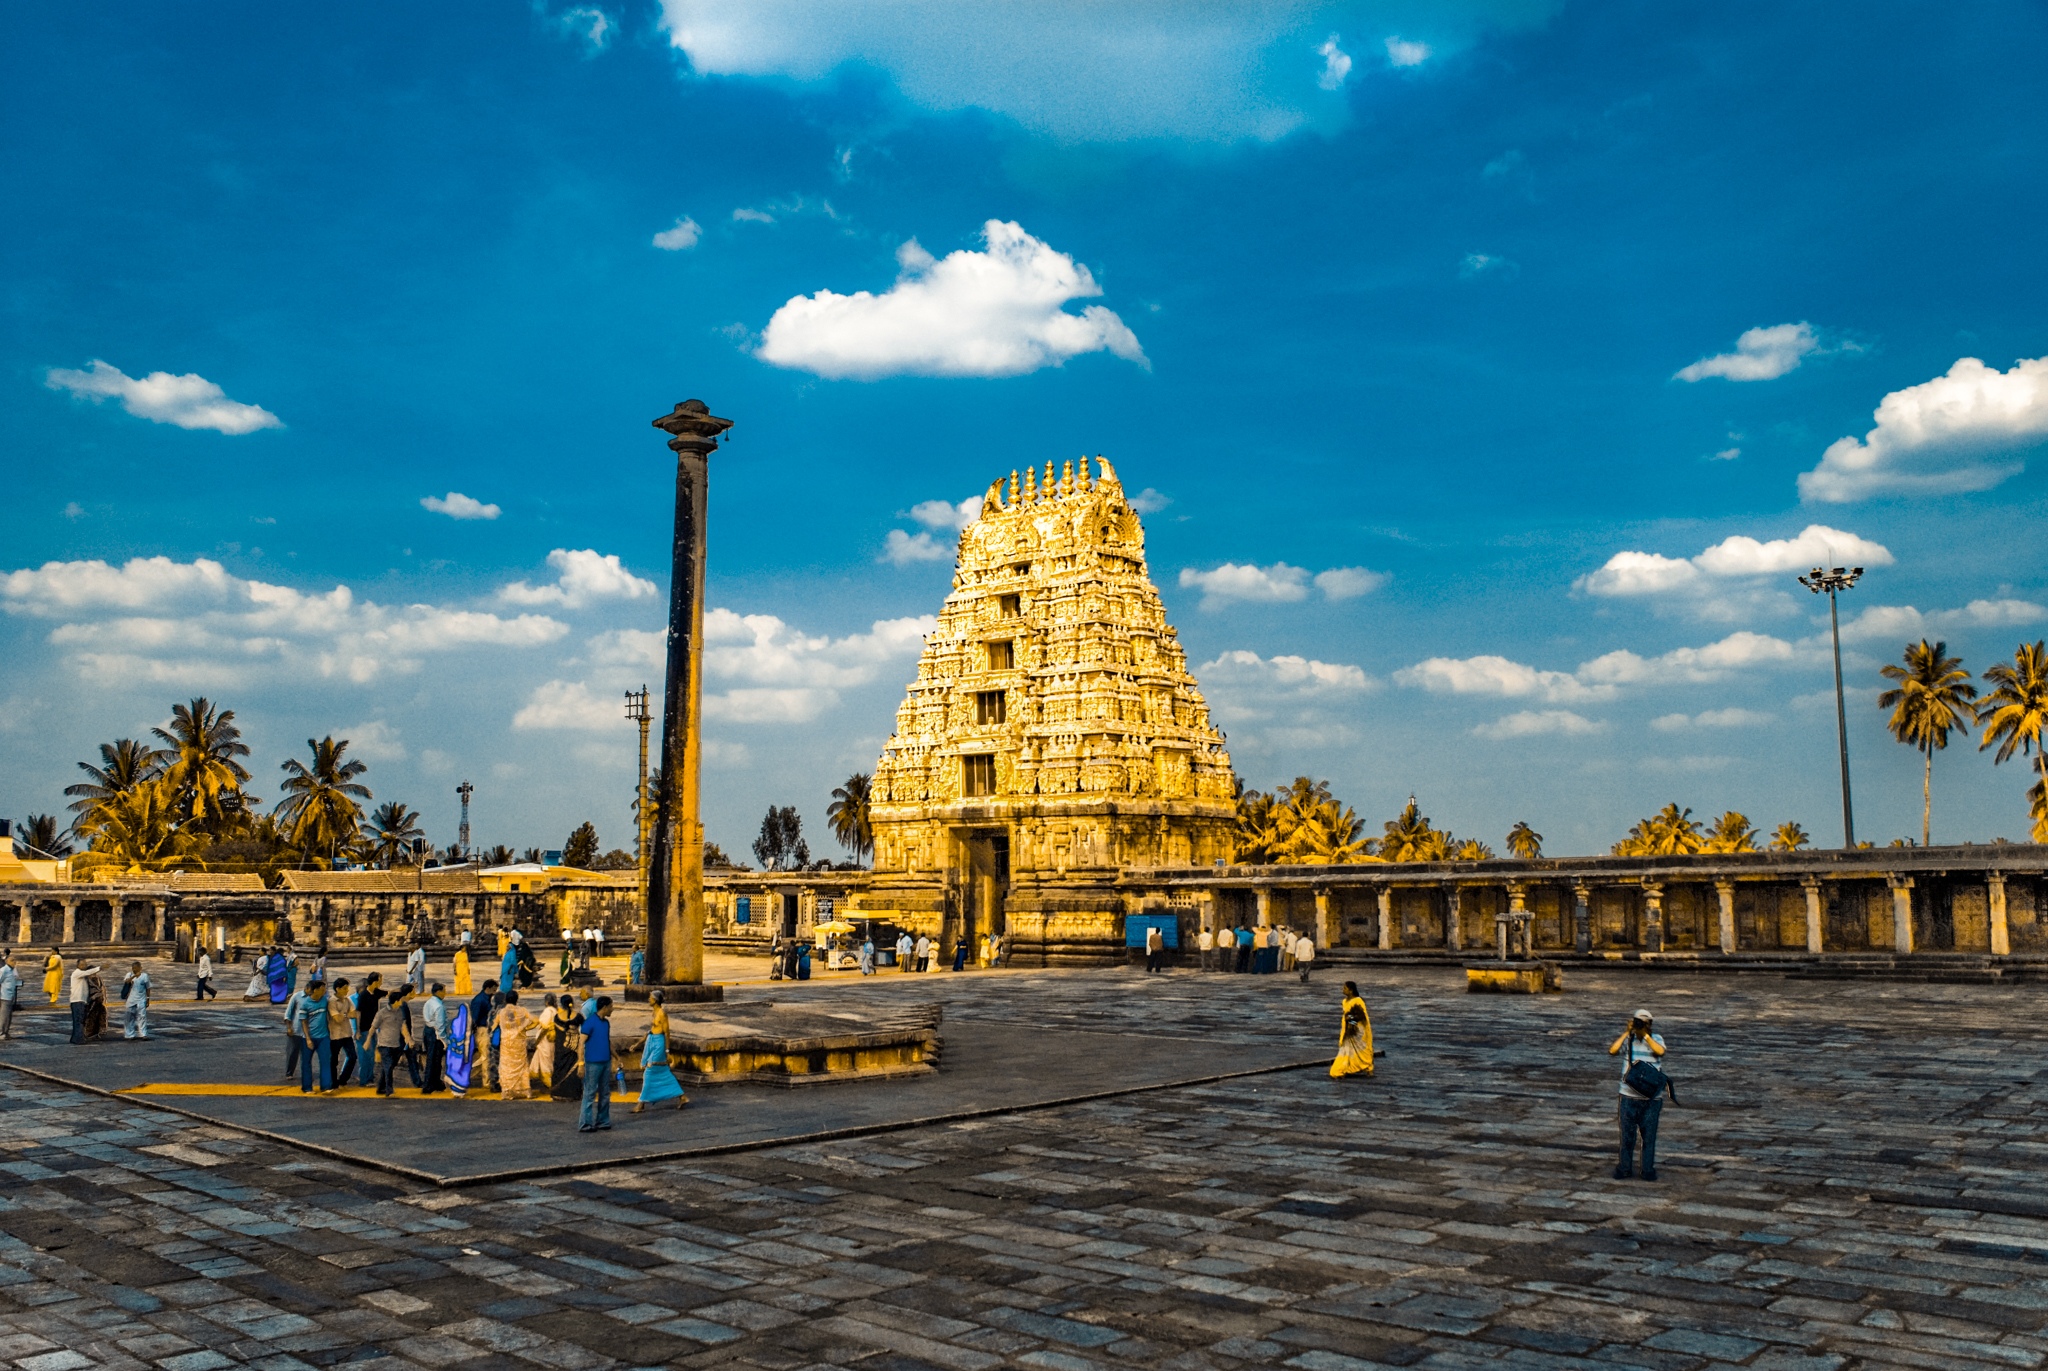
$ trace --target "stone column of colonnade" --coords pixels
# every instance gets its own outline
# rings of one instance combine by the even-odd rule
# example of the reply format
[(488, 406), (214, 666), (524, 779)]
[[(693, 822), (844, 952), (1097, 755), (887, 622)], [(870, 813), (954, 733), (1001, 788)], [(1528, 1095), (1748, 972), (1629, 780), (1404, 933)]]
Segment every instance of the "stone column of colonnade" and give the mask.
[(1662, 952), (1664, 943), (1662, 906), (1664, 887), (1661, 883), (1646, 881), (1642, 884), (1643, 902), (1642, 950), (1648, 952)]
[(1377, 933), (1377, 947), (1382, 950), (1391, 950), (1393, 946), (1392, 933), (1392, 890), (1390, 886), (1381, 885), (1376, 888), (1378, 922)]
[[(1806, 908), (1807, 949), (1810, 954), (1819, 954), (1823, 947), (1823, 923), (1821, 882), (1818, 877), (1809, 876), (1802, 879)], [(1733, 951), (1732, 940), (1726, 950)]]
[(1574, 949), (1580, 953), (1588, 953), (1591, 949), (1591, 889), (1585, 882), (1575, 882), (1572, 888), (1574, 896)]
[(1886, 878), (1892, 894), (1893, 914), (1894, 951), (1903, 955), (1914, 951), (1911, 898), (1914, 881), (1912, 877), (1888, 873)]
[(1734, 906), (1734, 896), (1735, 886), (1733, 880), (1721, 880), (1713, 882), (1717, 900), (1717, 940), (1719, 949), (1724, 955), (1731, 954), (1736, 950), (1737, 939)]
[(32, 937), (32, 919), (35, 902), (32, 897), (22, 900), (18, 906), (18, 931), (17, 942), (24, 946), (30, 944)]
[(1986, 872), (1990, 949), (1993, 955), (2010, 955), (2010, 943), (2004, 874), (1997, 871)]
[(1462, 910), (1462, 888), (1457, 882), (1446, 882), (1444, 887), (1445, 901), (1444, 932), (1444, 946), (1455, 951), (1463, 946)]

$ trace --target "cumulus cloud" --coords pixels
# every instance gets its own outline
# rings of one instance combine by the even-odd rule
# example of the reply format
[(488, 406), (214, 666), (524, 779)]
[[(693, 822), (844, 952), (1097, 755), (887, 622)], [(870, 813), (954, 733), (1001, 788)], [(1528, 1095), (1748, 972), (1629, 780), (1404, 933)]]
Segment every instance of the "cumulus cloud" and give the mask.
[(1390, 64), (1395, 67), (1412, 67), (1422, 65), (1432, 54), (1432, 49), (1427, 43), (1404, 40), (1395, 36), (1385, 38), (1385, 48)]
[(1284, 603), (1298, 602), (1307, 598), (1309, 571), (1277, 561), (1271, 567), (1227, 563), (1206, 572), (1184, 567), (1179, 576), (1179, 585), (1184, 588), (1199, 588), (1204, 592), (1199, 606), (1205, 610), (1218, 608), (1231, 602)]
[(770, 224), (776, 222), (775, 217), (768, 212), (750, 207), (736, 207), (731, 213), (731, 219), (735, 222), (748, 222)]
[(139, 379), (129, 377), (106, 361), (94, 359), (86, 370), (51, 369), (45, 379), (46, 386), (98, 404), (114, 397), (131, 415), (188, 429), (207, 429), (234, 436), (283, 425), (279, 417), (260, 407), (227, 399), (221, 387), (196, 374), (175, 375), (159, 371)]
[(1601, 568), (1574, 581), (1574, 591), (1604, 598), (1657, 597), (1701, 619), (1729, 621), (1759, 612), (1794, 613), (1798, 602), (1783, 586), (1761, 578), (1784, 578), (1817, 565), (1888, 566), (1896, 559), (1883, 545), (1846, 531), (1812, 523), (1793, 538), (1763, 541), (1744, 535), (1731, 536), (1688, 559), (1634, 550), (1615, 553)]
[(497, 504), (483, 502), (461, 493), (450, 490), (445, 497), (425, 497), (420, 500), (421, 506), (431, 512), (440, 513), (459, 520), (495, 520), (503, 512)]
[(381, 719), (357, 724), (351, 727), (333, 730), (333, 737), (348, 740), (350, 753), (367, 761), (390, 761), (403, 760), (409, 753), (400, 738), (400, 731)]
[(504, 585), (497, 594), (504, 602), (525, 605), (556, 605), (570, 609), (580, 608), (603, 599), (639, 599), (655, 596), (659, 589), (652, 581), (637, 577), (625, 570), (617, 554), (599, 554), (593, 549), (576, 550), (556, 549), (548, 554), (547, 564), (561, 572), (554, 584), (534, 586), (523, 580)]
[(1541, 669), (1492, 654), (1464, 659), (1434, 657), (1394, 673), (1394, 681), (1402, 686), (1425, 689), (1431, 693), (1537, 699), (1550, 703), (1600, 702), (1618, 698), (1622, 686), (1659, 686), (1718, 682), (1752, 669), (1778, 666), (1817, 657), (1810, 646), (1744, 631), (1702, 647), (1679, 648), (1650, 658), (1619, 649), (1580, 664), (1572, 673)]
[(652, 246), (667, 251), (678, 251), (690, 249), (697, 245), (701, 236), (701, 226), (692, 218), (686, 215), (678, 218), (672, 227), (653, 236)]
[(1171, 498), (1152, 488), (1148, 487), (1136, 494), (1128, 497), (1128, 502), (1133, 509), (1142, 514), (1157, 513), (1173, 503)]
[(1321, 89), (1332, 92), (1342, 87), (1351, 70), (1354, 60), (1339, 47), (1340, 35), (1333, 33), (1315, 50), (1325, 61), (1318, 77), (1318, 84)]
[(1379, 683), (1357, 665), (1326, 663), (1289, 654), (1265, 659), (1245, 649), (1224, 652), (1198, 669), (1198, 677), (1207, 689), (1217, 686), (1253, 686), (1262, 689), (1274, 687), (1313, 693), (1357, 693), (1375, 689)]
[(1283, 750), (1324, 749), (1357, 743), (1359, 736), (1351, 724), (1359, 698), (1381, 688), (1382, 683), (1356, 665), (1324, 662), (1290, 654), (1264, 658), (1247, 650), (1231, 650), (1196, 668), (1214, 721), (1231, 732), (1231, 747), (1241, 754), (1268, 754)]
[(921, 562), (950, 560), (954, 555), (954, 549), (950, 542), (942, 544), (930, 532), (920, 531), (913, 535), (901, 529), (888, 530), (883, 549), (877, 560), (900, 567)]
[(1139, 341), (1117, 315), (1102, 305), (1087, 305), (1078, 316), (1063, 310), (1067, 301), (1103, 294), (1087, 268), (1011, 223), (989, 219), (982, 230), (986, 251), (959, 250), (938, 261), (911, 239), (898, 250), (899, 276), (889, 291), (840, 295), (827, 289), (790, 299), (771, 317), (755, 355), (771, 364), (835, 379), (872, 379), (905, 374), (946, 377), (1008, 377), (1060, 365), (1076, 355), (1104, 350), (1150, 369)]
[[(1961, 608), (1923, 613), (1913, 606), (1869, 606), (1841, 623), (1842, 640), (1851, 643), (1884, 642), (1970, 630), (2028, 626), (2048, 621), (2048, 606), (2018, 599), (1973, 600)], [(1814, 643), (1826, 642), (1828, 635), (1815, 635)]]
[(1519, 271), (1519, 264), (1502, 256), (1474, 252), (1466, 255), (1461, 261), (1459, 275), (1461, 279), (1473, 279), (1485, 276), (1514, 277)]
[(1704, 647), (1676, 649), (1648, 659), (1625, 649), (1611, 652), (1580, 665), (1576, 673), (1577, 679), (1602, 684), (1657, 685), (1717, 682), (1749, 668), (1790, 663), (1800, 654), (1791, 642), (1743, 630)]
[(1706, 357), (1676, 371), (1673, 379), (1692, 382), (1715, 377), (1741, 382), (1774, 379), (1796, 369), (1806, 357), (1832, 351), (1859, 350), (1853, 343), (1825, 348), (1810, 322), (1752, 328), (1739, 335), (1735, 351)]
[(593, 6), (578, 6), (565, 11), (555, 17), (555, 24), (561, 32), (582, 44), (586, 57), (594, 56), (606, 50), (616, 30), (616, 23), (602, 10)]
[(358, 600), (346, 585), (318, 594), (230, 575), (220, 564), (204, 558), (184, 564), (162, 557), (134, 559), (118, 568), (102, 561), (53, 562), (0, 575), (0, 607), (9, 613), (62, 621), (47, 635), (82, 676), (193, 685), (239, 685), (261, 680), (294, 681), (317, 677), (362, 683), (419, 670), (426, 654), (474, 648), (531, 649), (557, 640), (567, 626), (542, 614), (511, 617), (430, 605), (389, 606)]
[(2010, 454), (2048, 439), (2048, 358), (2022, 360), (2003, 373), (1969, 357), (1958, 360), (1944, 376), (1885, 395), (1874, 413), (1876, 425), (1860, 440), (1848, 435), (1827, 447), (1818, 466), (1797, 479), (1802, 498), (1810, 502), (1847, 503), (1887, 494), (1937, 494), (1988, 489), (2021, 472), (2025, 463)]
[(1661, 716), (1651, 721), (1651, 727), (1662, 732), (1679, 732), (1697, 729), (1724, 729), (1755, 728), (1774, 722), (1777, 716), (1767, 713), (1732, 707), (1705, 711), (1696, 714), (1674, 713)]
[(1489, 724), (1480, 725), (1471, 730), (1473, 736), (1495, 740), (1555, 734), (1570, 735), (1587, 735), (1602, 732), (1607, 726), (1604, 721), (1594, 721), (1572, 711), (1560, 710), (1529, 711), (1525, 710), (1505, 716)]
[(1615, 698), (1617, 691), (1613, 684), (1588, 684), (1570, 673), (1537, 669), (1494, 654), (1461, 659), (1434, 657), (1396, 672), (1393, 679), (1402, 686), (1420, 688), (1436, 694), (1480, 695), (1512, 698), (1533, 696), (1549, 702), (1566, 703), (1603, 701)]
[(1330, 601), (1339, 601), (1361, 597), (1383, 586), (1389, 578), (1387, 574), (1372, 571), (1363, 567), (1341, 567), (1326, 570), (1317, 574), (1312, 580)]
[(561, 730), (620, 731), (631, 726), (624, 716), (623, 700), (599, 699), (594, 697), (585, 683), (551, 680), (533, 689), (523, 707), (515, 713), (511, 726), (520, 730)]
[(956, 503), (937, 499), (920, 502), (909, 510), (907, 516), (934, 532), (945, 531), (958, 532), (964, 530), (978, 519), (984, 498), (976, 494)]

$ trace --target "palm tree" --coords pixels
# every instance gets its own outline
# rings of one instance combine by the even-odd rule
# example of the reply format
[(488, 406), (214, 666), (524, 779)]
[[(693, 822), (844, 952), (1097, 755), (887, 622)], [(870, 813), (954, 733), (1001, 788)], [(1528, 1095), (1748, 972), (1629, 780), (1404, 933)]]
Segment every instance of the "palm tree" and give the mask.
[(1466, 839), (1457, 843), (1452, 855), (1458, 860), (1489, 860), (1495, 857), (1494, 851), (1480, 840), (1474, 839)]
[(1372, 860), (1373, 841), (1360, 836), (1365, 824), (1352, 810), (1333, 799), (1315, 800), (1316, 788), (1292, 793), (1287, 803), (1275, 805), (1276, 827), (1280, 830), (1274, 855), (1279, 862), (1291, 864), (1336, 864)]
[(1810, 835), (1797, 821), (1785, 821), (1775, 829), (1769, 845), (1771, 850), (1790, 852), (1797, 851), (1809, 845), (1811, 841)]
[(855, 855), (856, 860), (865, 860), (873, 850), (873, 831), (870, 815), (872, 777), (870, 773), (856, 772), (832, 792), (834, 798), (827, 810), (827, 818), (838, 841)]
[(1882, 693), (1877, 701), (1880, 707), (1894, 709), (1888, 725), (1898, 742), (1913, 744), (1923, 755), (1923, 847), (1931, 842), (1931, 767), (1933, 752), (1945, 749), (1951, 730), (1965, 732), (1975, 719), (1977, 691), (1959, 659), (1946, 656), (1946, 642), (1930, 644), (1926, 639), (1906, 647), (1903, 666), (1889, 664), (1881, 669), (1883, 677), (1898, 683), (1898, 688)]
[(30, 814), (15, 839), (16, 844), (29, 850), (29, 856), (46, 859), (60, 859), (72, 855), (73, 847), (60, 829), (57, 816)]
[(320, 740), (307, 739), (312, 754), (310, 766), (290, 758), (280, 766), (287, 776), (277, 813), (280, 824), (290, 833), (292, 843), (308, 856), (323, 855), (331, 865), (356, 838), (362, 823), (362, 808), (356, 801), (372, 799), (372, 792), (356, 780), (368, 769), (360, 760), (342, 760), (349, 740), (336, 741), (330, 735)]
[(513, 864), (515, 854), (511, 848), (501, 844), (480, 852), (478, 859), (485, 867), (494, 867)]
[(203, 843), (196, 835), (180, 830), (179, 821), (183, 816), (176, 806), (175, 793), (162, 777), (131, 788), (97, 806), (83, 821), (79, 831), (91, 837), (90, 856), (97, 855), (104, 863), (133, 869), (196, 853)]
[(1240, 779), (1236, 799), (1237, 814), (1232, 862), (1247, 864), (1269, 864), (1273, 859), (1273, 848), (1280, 836), (1275, 822), (1276, 803), (1273, 797), (1255, 789), (1244, 789)]
[(1543, 835), (1534, 831), (1526, 821), (1518, 821), (1506, 838), (1506, 845), (1515, 857), (1525, 859), (1539, 858), (1542, 854)]
[(2020, 644), (2011, 663), (2000, 662), (1987, 669), (1983, 679), (1994, 688), (1978, 704), (1978, 721), (1983, 728), (1980, 752), (1998, 743), (1994, 764), (2001, 764), (2017, 754), (2035, 753), (2034, 768), (2042, 779), (2027, 791), (2034, 841), (2048, 841), (2048, 775), (2048, 767), (2043, 766), (2043, 730), (2048, 727), (2048, 643)]
[(84, 761), (76, 764), (89, 778), (88, 782), (67, 787), (64, 794), (80, 797), (67, 806), (78, 817), (73, 820), (75, 830), (97, 806), (153, 779), (160, 774), (166, 753), (132, 739), (118, 739), (112, 744), (99, 744), (101, 763), (98, 767)]
[(1717, 853), (1758, 851), (1756, 844), (1757, 831), (1745, 815), (1735, 811), (1726, 811), (1713, 822), (1702, 850)]
[(166, 774), (182, 818), (201, 825), (217, 824), (240, 813), (249, 797), (241, 795), (241, 788), (252, 776), (236, 759), (250, 754), (250, 748), (241, 742), (233, 710), (220, 710), (202, 696), (184, 705), (174, 705), (169, 729), (152, 728), (153, 735), (168, 745)]
[(1638, 822), (1632, 827), (1628, 836), (1613, 846), (1612, 850), (1615, 855), (1672, 855), (1696, 853), (1702, 850), (1705, 842), (1698, 823), (1690, 818), (1690, 808), (1682, 808), (1674, 802), (1653, 816)]
[(414, 853), (416, 844), (424, 837), (420, 816), (400, 802), (387, 801), (372, 812), (368, 822), (369, 849), (372, 860), (388, 868)]
[(1383, 824), (1385, 835), (1379, 842), (1378, 849), (1380, 857), (1389, 862), (1408, 862), (1445, 860), (1450, 856), (1451, 834), (1434, 829), (1429, 818), (1420, 815), (1417, 799), (1411, 794), (1407, 804), (1399, 817)]

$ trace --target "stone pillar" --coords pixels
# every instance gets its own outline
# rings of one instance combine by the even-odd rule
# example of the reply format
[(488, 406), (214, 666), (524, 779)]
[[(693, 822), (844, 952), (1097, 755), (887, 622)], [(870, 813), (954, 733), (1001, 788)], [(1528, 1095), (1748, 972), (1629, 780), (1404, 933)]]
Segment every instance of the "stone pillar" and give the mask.
[(61, 933), (61, 941), (66, 944), (74, 943), (76, 931), (76, 914), (78, 902), (76, 898), (67, 897), (62, 902), (63, 915)]
[(19, 906), (18, 933), (17, 942), (24, 947), (30, 944), (32, 937), (32, 917), (35, 900), (31, 897), (23, 901)]
[(1376, 890), (1378, 916), (1377, 945), (1382, 950), (1390, 950), (1394, 945), (1392, 935), (1392, 909), (1391, 886), (1381, 885)]
[(1521, 943), (1521, 954), (1525, 957), (1533, 957), (1533, 921), (1526, 908), (1527, 887), (1519, 883), (1511, 883), (1507, 886), (1510, 941), (1510, 951), (1513, 951), (1513, 936), (1518, 935)]
[(1807, 951), (1812, 954), (1819, 954), (1823, 949), (1823, 913), (1821, 883), (1818, 877), (1809, 876), (1802, 880), (1806, 903)]
[(1258, 926), (1267, 926), (1270, 922), (1270, 888), (1259, 885), (1254, 891), (1256, 913), (1254, 923)]
[(1315, 912), (1315, 943), (1320, 950), (1335, 946), (1341, 934), (1334, 911), (1332, 893), (1326, 886), (1314, 890)]
[(1447, 882), (1444, 887), (1445, 901), (1444, 947), (1454, 950), (1461, 948), (1463, 943), (1462, 928), (1462, 887), (1455, 883)]
[(2010, 945), (2005, 884), (2005, 878), (2002, 872), (1992, 871), (1987, 873), (1987, 886), (1990, 940), (1990, 949), (1993, 955), (2010, 955)]
[(1583, 883), (1574, 885), (1574, 947), (1580, 953), (1588, 953), (1591, 949), (1590, 909), (1590, 888)]
[(1911, 894), (1914, 882), (1912, 878), (1887, 872), (1887, 879), (1893, 897), (1894, 951), (1901, 954), (1911, 954), (1914, 950), (1911, 899)]
[(651, 871), (647, 914), (649, 982), (655, 985), (703, 985), (703, 842), (700, 807), (702, 641), (705, 537), (708, 506), (708, 457), (732, 421), (712, 416), (701, 400), (679, 403), (672, 413), (653, 420), (653, 425), (671, 435), (668, 446), (676, 455), (672, 573), (656, 837)]
[(109, 902), (110, 908), (110, 940), (116, 942), (123, 941), (125, 908), (128, 901), (118, 898), (111, 898)]
[(1645, 881), (1642, 887), (1644, 899), (1644, 914), (1642, 934), (1643, 952), (1662, 952), (1664, 943), (1662, 909), (1663, 888), (1661, 884)]
[(1725, 955), (1735, 953), (1737, 945), (1733, 895), (1735, 884), (1731, 881), (1715, 881), (1715, 886), (1718, 902), (1718, 940), (1720, 951)]

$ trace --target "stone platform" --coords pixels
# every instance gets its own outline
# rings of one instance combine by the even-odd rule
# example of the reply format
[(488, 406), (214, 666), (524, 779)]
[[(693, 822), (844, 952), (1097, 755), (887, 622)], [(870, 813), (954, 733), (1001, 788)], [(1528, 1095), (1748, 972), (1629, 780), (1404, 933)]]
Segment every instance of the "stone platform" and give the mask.
[(1561, 971), (1555, 962), (1523, 960), (1490, 960), (1465, 964), (1468, 993), (1540, 994), (1546, 992), (1561, 992), (1563, 988)]
[(752, 1001), (712, 1009), (684, 1008), (670, 1012), (670, 1048), (680, 1080), (695, 1085), (750, 1083), (788, 1087), (842, 1082), (923, 1077), (937, 1074), (942, 1040), (938, 1030), (943, 1011), (938, 1003), (854, 1009)]

